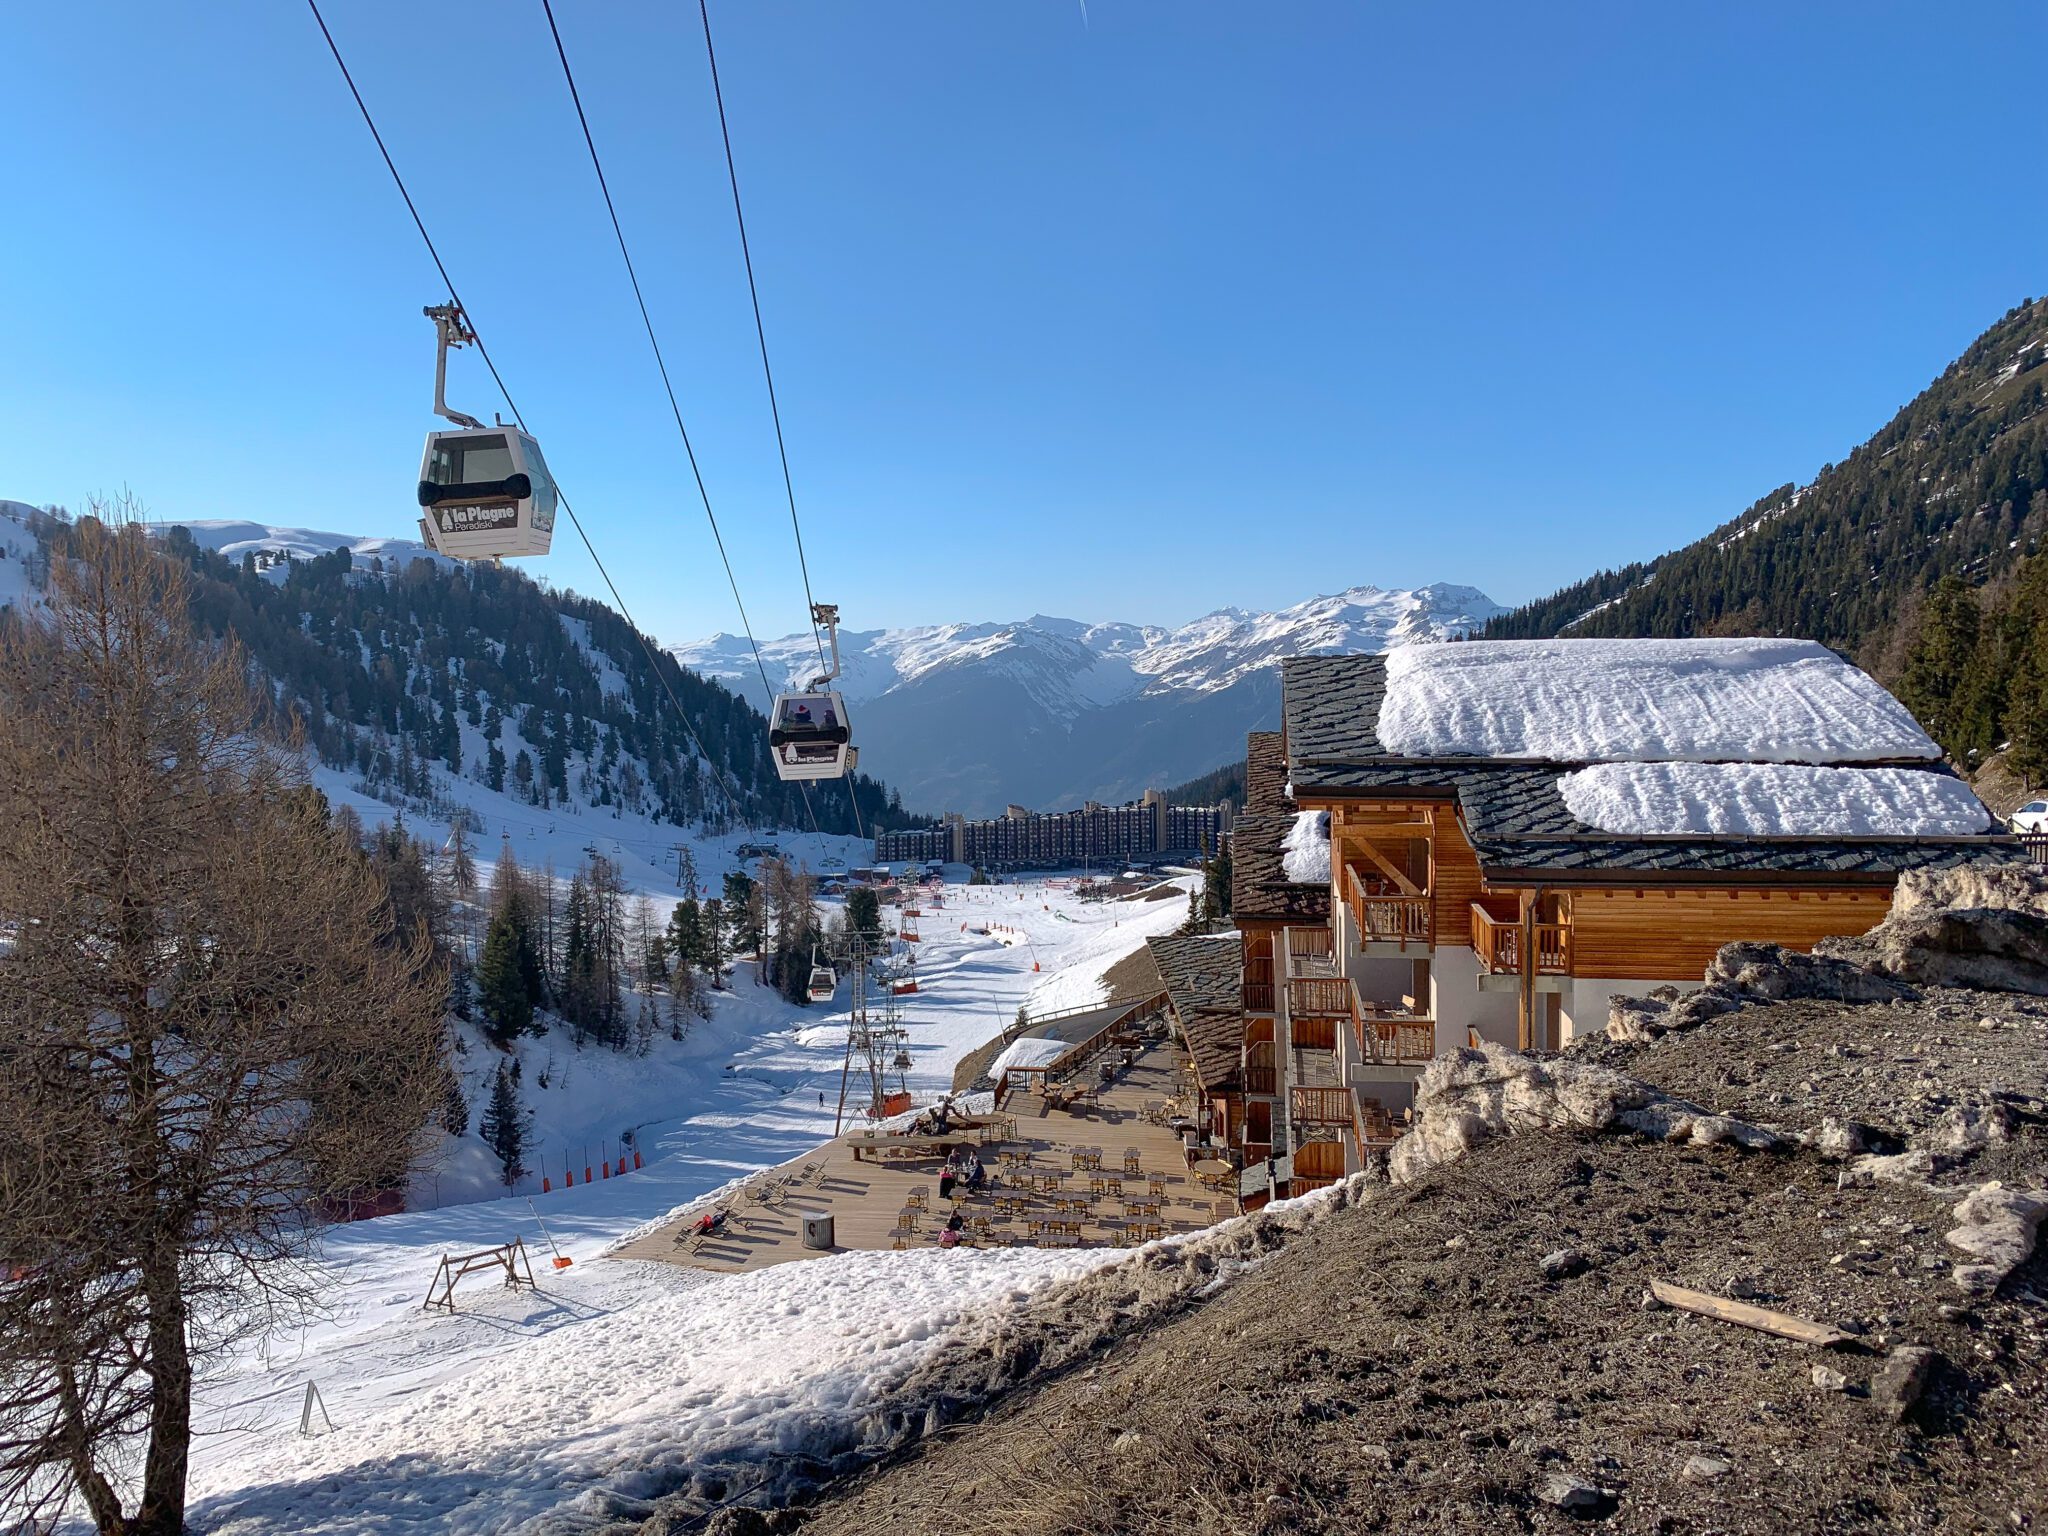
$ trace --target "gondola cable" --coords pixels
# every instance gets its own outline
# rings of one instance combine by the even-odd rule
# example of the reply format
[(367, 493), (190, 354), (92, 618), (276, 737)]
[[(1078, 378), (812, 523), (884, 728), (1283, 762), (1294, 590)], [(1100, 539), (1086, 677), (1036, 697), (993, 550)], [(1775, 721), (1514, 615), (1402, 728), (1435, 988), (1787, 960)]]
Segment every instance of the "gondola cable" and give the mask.
[[(752, 819), (696, 731), (645, 633), (637, 625), (589, 536), (564, 493), (559, 504), (573, 525), (624, 619), (646, 653), (653, 672), (676, 711), (677, 717), (719, 789), (750, 834), (755, 830)], [(467, 317), (467, 310), (395, 162), (315, 0), (307, 3), (366, 125), (454, 305)], [(520, 429), (525, 430), (525, 422), (472, 320), (470, 326), (476, 348)]]
[[(716, 543), (773, 717), (777, 692), (766, 673), (764, 660), (750, 623), (672, 383), (602, 163), (550, 0), (542, 0), (543, 9), (586, 147), (654, 358)], [(798, 782), (814, 835), (823, 837), (806, 783)], [(858, 808), (857, 798), (849, 779), (849, 799), (861, 837), (866, 838)], [(813, 634), (822, 666), (825, 650), (813, 624)], [(782, 440), (778, 416), (776, 429), (779, 445)], [(807, 571), (804, 578), (807, 598), (809, 594)], [(798, 544), (801, 564), (802, 554), (799, 527)], [(785, 455), (784, 470), (787, 488), (788, 474)], [(794, 520), (793, 489), (790, 494)]]
[[(779, 407), (745, 221), (734, 156), (708, 14), (708, 0), (699, 0), (710, 77), (713, 87), (738, 234), (768, 398), (807, 607), (816, 607), (808, 577), (807, 563)], [(811, 626), (821, 665), (825, 662), (822, 641), (815, 623)]]
[[(699, 0), (700, 14), (738, 234), (781, 469), (807, 606), (814, 611), (817, 606), (810, 587), (806, 556), (768, 346), (737, 175), (736, 165), (708, 13), (708, 0)], [(858, 804), (857, 784), (851, 771), (846, 779), (849, 799), (859, 837), (865, 842), (867, 836)], [(812, 630), (821, 665), (825, 662), (823, 644), (814, 621)]]

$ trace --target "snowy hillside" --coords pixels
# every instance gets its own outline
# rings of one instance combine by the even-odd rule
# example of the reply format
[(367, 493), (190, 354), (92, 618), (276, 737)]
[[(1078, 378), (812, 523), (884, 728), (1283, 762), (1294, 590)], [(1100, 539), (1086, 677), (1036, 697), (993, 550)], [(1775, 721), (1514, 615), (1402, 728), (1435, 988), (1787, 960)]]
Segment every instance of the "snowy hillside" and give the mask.
[[(180, 523), (198, 545), (240, 562), (247, 554), (308, 560), (345, 548), (361, 563), (381, 558), (388, 567), (399, 568), (415, 560), (427, 560), (451, 569), (457, 563), (435, 554), (418, 540), (341, 534), (298, 528), (285, 528), (231, 520), (190, 520)], [(283, 565), (277, 565), (278, 579), (282, 579)]]
[[(1378, 651), (1415, 641), (1445, 640), (1471, 632), (1502, 610), (1476, 588), (1439, 584), (1400, 592), (1362, 586), (1267, 614), (1227, 608), (1172, 629), (1113, 622), (1093, 624), (1041, 615), (1009, 623), (954, 624), (874, 631), (842, 631), (843, 691), (856, 709), (863, 765), (899, 787), (907, 805), (993, 815), (1012, 801), (1050, 810), (1092, 799), (1114, 802), (1183, 781), (1242, 754), (1245, 731), (1277, 724), (1279, 661), (1288, 655)], [(671, 649), (693, 671), (740, 686), (756, 673), (746, 639), (722, 634)], [(817, 650), (807, 634), (762, 645), (771, 676), (805, 679), (817, 670)]]
[(32, 600), (38, 583), (33, 579), (32, 564), (38, 545), (26, 521), (35, 510), (23, 503), (0, 500), (0, 608), (21, 605)]

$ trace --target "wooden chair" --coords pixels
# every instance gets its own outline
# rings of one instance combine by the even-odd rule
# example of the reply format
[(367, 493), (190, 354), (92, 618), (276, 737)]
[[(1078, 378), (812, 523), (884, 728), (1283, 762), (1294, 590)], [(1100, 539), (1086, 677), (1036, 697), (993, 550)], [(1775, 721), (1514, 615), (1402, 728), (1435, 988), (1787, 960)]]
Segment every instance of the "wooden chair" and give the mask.
[(929, 1210), (929, 1186), (918, 1185), (911, 1188), (906, 1195), (906, 1207), (917, 1210)]
[(1148, 1192), (1153, 1199), (1164, 1199), (1166, 1194), (1166, 1180), (1164, 1175), (1160, 1173), (1153, 1173), (1147, 1178)]
[(1142, 1162), (1140, 1150), (1136, 1148), (1125, 1148), (1122, 1155), (1123, 1172), (1129, 1175), (1138, 1175), (1142, 1170)]

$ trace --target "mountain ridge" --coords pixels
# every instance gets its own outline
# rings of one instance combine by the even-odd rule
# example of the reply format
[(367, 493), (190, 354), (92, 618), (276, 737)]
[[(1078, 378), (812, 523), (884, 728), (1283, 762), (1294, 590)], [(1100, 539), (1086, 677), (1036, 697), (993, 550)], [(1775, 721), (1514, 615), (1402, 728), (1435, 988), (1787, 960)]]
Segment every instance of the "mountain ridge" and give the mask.
[[(1295, 654), (1382, 650), (1392, 645), (1461, 637), (1504, 610), (1475, 587), (1437, 582), (1410, 590), (1359, 585), (1267, 613), (1227, 606), (1173, 627), (1052, 617), (841, 631), (842, 680), (864, 762), (919, 806), (995, 815), (1011, 802), (1048, 810), (1091, 800), (1123, 802), (1143, 791), (1192, 779), (1215, 766), (1249, 730), (1278, 722), (1278, 661)], [(668, 648), (684, 666), (745, 693), (762, 686), (753, 651), (745, 638), (722, 634)], [(818, 671), (815, 641), (803, 633), (762, 642), (760, 659), (774, 687), (805, 681)]]

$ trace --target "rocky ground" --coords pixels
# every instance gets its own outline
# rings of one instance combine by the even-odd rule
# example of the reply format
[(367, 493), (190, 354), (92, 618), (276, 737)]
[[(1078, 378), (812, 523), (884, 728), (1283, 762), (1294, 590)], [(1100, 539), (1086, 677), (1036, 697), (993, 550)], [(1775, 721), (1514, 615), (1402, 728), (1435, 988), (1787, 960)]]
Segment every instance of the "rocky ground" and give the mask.
[[(1609, 1035), (1544, 1059), (1491, 1049), (1439, 1059), (1421, 1085), (1419, 1124), (1384, 1171), (1092, 1277), (906, 1383), (869, 1459), (793, 1510), (679, 1508), (646, 1528), (825, 1533), (1387, 1531), (1894, 1532), (2028, 1530), (2048, 1519), (2048, 1261), (2032, 1251), (2048, 1162), (2048, 887), (1908, 893), (1885, 929), (1820, 961), (1742, 945), (1723, 952), (1702, 993), (1617, 1009)], [(1847, 1340), (1818, 1348), (1656, 1303), (1654, 1280), (1837, 1326)], [(1986, 970), (2044, 995), (1938, 985)]]

